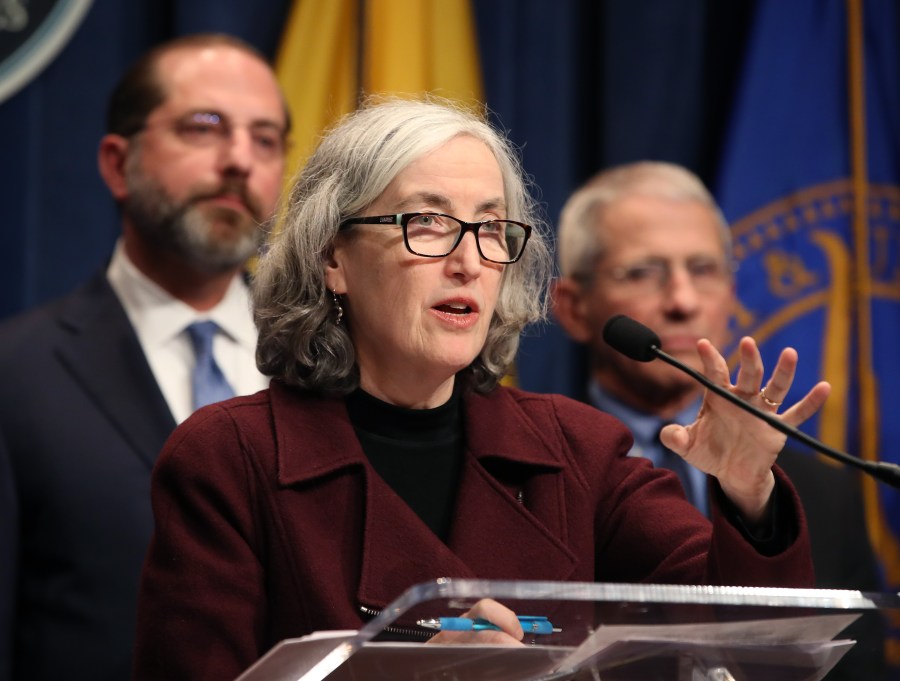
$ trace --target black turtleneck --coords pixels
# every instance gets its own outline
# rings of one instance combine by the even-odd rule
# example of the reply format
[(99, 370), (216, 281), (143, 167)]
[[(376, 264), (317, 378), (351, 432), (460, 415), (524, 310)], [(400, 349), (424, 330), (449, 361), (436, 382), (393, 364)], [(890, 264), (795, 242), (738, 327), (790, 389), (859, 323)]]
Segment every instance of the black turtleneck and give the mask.
[(455, 390), (449, 402), (434, 409), (408, 409), (384, 402), (358, 389), (346, 398), (346, 403), (350, 419), (365, 454), (376, 471), (430, 528), (439, 537), (446, 542), (449, 535), (464, 446), (463, 428), (459, 394)]

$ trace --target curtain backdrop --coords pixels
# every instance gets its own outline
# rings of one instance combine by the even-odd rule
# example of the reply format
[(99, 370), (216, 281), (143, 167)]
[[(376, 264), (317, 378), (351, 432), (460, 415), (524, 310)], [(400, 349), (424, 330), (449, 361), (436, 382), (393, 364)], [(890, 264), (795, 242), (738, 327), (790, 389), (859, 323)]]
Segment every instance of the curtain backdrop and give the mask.
[[(682, 162), (710, 179), (729, 97), (733, 64), (738, 64), (749, 0), (721, 4), (707, 0), (607, 0), (473, 0), (472, 11), (476, 29), (485, 101), (521, 148), (526, 168), (539, 188), (549, 222), (555, 221), (565, 197), (580, 182), (609, 163), (652, 157)], [(85, 19), (59, 55), (26, 87), (0, 105), (0, 220), (5, 238), (0, 254), (0, 317), (11, 315), (70, 290), (105, 263), (119, 229), (115, 207), (96, 172), (96, 145), (103, 131), (105, 100), (124, 67), (150, 45), (174, 35), (203, 30), (222, 30), (244, 37), (274, 59), (294, 3), (289, 0), (128, 0), (95, 0)], [(528, 332), (518, 370), (523, 387), (569, 391), (575, 380), (570, 369), (576, 355), (553, 324)], [(394, 34), (378, 37), (405, 46), (413, 38)], [(449, 38), (440, 45), (450, 54), (459, 47)], [(316, 4), (317, 0), (299, 0), (299, 5)]]
[[(848, 353), (825, 362), (814, 347), (808, 367), (816, 377), (826, 368), (841, 389), (835, 409), (851, 410), (840, 440), (852, 451), (867, 432), (878, 433), (864, 445), (868, 457), (900, 452), (900, 422), (877, 412), (897, 396), (896, 346), (898, 337), (897, 246), (900, 96), (898, 11), (895, 0), (865, 0), (862, 35), (866, 124), (870, 132), (868, 178), (853, 186), (848, 143), (846, 8), (863, 6), (862, 0), (497, 0), (446, 0), (299, 0), (94, 0), (86, 18), (56, 58), (26, 87), (0, 104), (0, 319), (67, 292), (105, 264), (119, 229), (115, 208), (96, 171), (96, 147), (103, 130), (105, 100), (124, 67), (149, 46), (171, 36), (198, 31), (222, 30), (243, 37), (279, 63), (279, 74), (291, 97), (300, 97), (297, 126), (311, 134), (330, 118), (311, 119), (322, 108), (301, 103), (323, 86), (344, 84), (334, 113), (349, 107), (360, 76), (378, 73), (373, 59), (356, 57), (362, 27), (366, 54), (399, 54), (431, 45), (469, 71), (480, 64), (480, 91), (493, 116), (518, 145), (551, 225), (555, 222), (566, 196), (580, 183), (605, 166), (640, 159), (670, 160), (694, 169), (724, 201), (729, 217), (738, 221), (738, 246), (755, 248), (753, 214), (791, 192), (847, 180), (849, 208), (835, 194), (826, 221), (867, 207), (873, 223), (821, 224), (789, 238), (789, 223), (777, 224), (780, 263), (796, 285), (806, 269), (815, 277), (824, 252), (846, 256), (845, 291), (863, 295), (845, 303), (847, 322), (871, 315), (862, 332), (842, 326)], [(517, 363), (518, 383), (528, 389), (578, 394), (584, 377), (581, 357), (553, 322), (527, 331)], [(760, 320), (768, 317), (750, 302), (752, 287), (769, 277), (762, 254), (745, 264), (740, 285), (746, 308)], [(838, 308), (821, 305), (795, 326), (800, 345), (825, 334), (827, 315)], [(424, 5), (449, 9), (419, 31), (397, 31), (391, 12), (412, 23)], [(881, 542), (882, 555), (890, 559), (893, 587), (900, 576), (898, 544)], [(868, 514), (885, 528), (884, 510), (870, 486)], [(851, 250), (860, 224), (869, 259)], [(858, 410), (861, 396), (871, 406), (866, 414)], [(857, 204), (860, 186), (870, 198)], [(861, 268), (878, 275), (859, 279)], [(809, 244), (817, 229), (818, 251)], [(822, 270), (820, 284), (835, 271)], [(460, 38), (474, 29), (475, 41)], [(779, 345), (790, 336), (773, 334)], [(870, 382), (855, 386), (857, 375)]]

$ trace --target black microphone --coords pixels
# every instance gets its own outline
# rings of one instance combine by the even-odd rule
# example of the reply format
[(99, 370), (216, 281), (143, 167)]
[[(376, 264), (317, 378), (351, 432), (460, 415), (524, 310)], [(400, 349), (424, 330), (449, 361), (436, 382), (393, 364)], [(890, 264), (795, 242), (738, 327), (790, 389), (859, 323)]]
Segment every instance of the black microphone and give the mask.
[(607, 321), (603, 330), (603, 340), (614, 349), (632, 359), (642, 362), (648, 362), (657, 358), (686, 373), (702, 384), (711, 391), (764, 421), (777, 430), (790, 437), (795, 438), (828, 457), (861, 470), (875, 478), (894, 487), (900, 487), (900, 466), (886, 462), (874, 462), (865, 460), (834, 449), (770, 414), (762, 411), (725, 389), (715, 384), (702, 374), (684, 364), (662, 350), (659, 336), (646, 326), (624, 315), (616, 315)]

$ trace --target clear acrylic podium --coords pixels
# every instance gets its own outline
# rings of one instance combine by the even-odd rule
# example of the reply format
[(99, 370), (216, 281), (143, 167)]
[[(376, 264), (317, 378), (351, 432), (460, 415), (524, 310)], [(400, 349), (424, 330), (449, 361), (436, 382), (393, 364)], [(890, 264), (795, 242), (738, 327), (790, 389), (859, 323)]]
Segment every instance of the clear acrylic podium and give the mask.
[[(815, 681), (836, 678), (870, 681), (893, 680), (882, 663), (885, 622), (900, 616), (899, 595), (832, 590), (443, 579), (412, 587), (357, 632), (330, 632), (281, 642), (239, 677), (239, 681), (553, 681), (565, 679), (599, 681)], [(480, 598), (494, 598), (520, 615), (546, 615), (561, 632), (548, 635), (526, 634), (522, 646), (422, 644), (430, 633), (417, 626), (418, 619), (461, 615)]]

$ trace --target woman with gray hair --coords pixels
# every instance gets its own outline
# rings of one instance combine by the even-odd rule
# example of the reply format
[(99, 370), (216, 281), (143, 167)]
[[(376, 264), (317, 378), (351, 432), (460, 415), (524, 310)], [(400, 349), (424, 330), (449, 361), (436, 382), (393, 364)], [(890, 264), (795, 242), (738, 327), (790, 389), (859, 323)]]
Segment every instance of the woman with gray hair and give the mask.
[[(347, 394), (360, 385), (357, 357), (362, 339), (353, 335), (354, 318), (364, 313), (353, 298), (347, 298), (325, 279), (336, 274), (322, 255), (331, 255), (337, 241), (353, 240), (355, 231), (382, 232), (394, 243), (406, 239), (406, 251), (431, 259), (409, 258), (412, 270), (432, 270), (438, 257), (451, 254), (469, 230), (452, 218), (407, 217), (401, 225), (401, 214), (385, 216), (377, 223), (388, 227), (377, 230), (346, 219), (371, 210), (402, 169), (457, 137), (467, 142), (467, 147), (478, 147), (493, 166), (491, 179), (500, 181), (493, 196), (475, 212), (480, 221), (513, 215), (518, 222), (492, 222), (477, 228), (477, 246), (489, 271), (504, 279), (493, 314), (456, 314), (454, 321), (479, 317), (478, 336), (487, 329), (487, 337), (474, 360), (461, 370), (473, 388), (485, 393), (495, 386), (513, 361), (523, 326), (543, 318), (545, 310), (544, 290), (552, 263), (532, 198), (526, 190), (518, 160), (508, 141), (478, 118), (456, 108), (396, 100), (367, 110), (325, 138), (299, 177), (289, 197), (290, 206), (283, 231), (259, 266), (254, 287), (257, 325), (259, 329), (258, 363), (262, 371), (299, 387), (332, 394)], [(391, 341), (402, 345), (413, 330), (398, 314), (397, 300), (380, 295), (371, 304), (385, 306), (384, 314), (396, 323), (397, 337)], [(450, 196), (404, 196), (407, 206), (391, 206), (390, 210), (412, 207), (433, 211), (449, 210)], [(346, 303), (344, 323), (333, 323)], [(501, 255), (491, 258), (490, 248), (496, 248)], [(377, 313), (371, 307), (365, 311), (370, 318)], [(383, 356), (378, 364), (394, 360)]]
[[(725, 403), (710, 400), (699, 422), (671, 434), (670, 443), (720, 476), (712, 524), (686, 502), (676, 476), (625, 456), (631, 440), (624, 426), (605, 414), (560, 396), (537, 395), (497, 385), (515, 355), (522, 327), (543, 317), (550, 256), (516, 156), (508, 140), (478, 116), (445, 102), (390, 101), (368, 105), (330, 130), (294, 183), (280, 229), (260, 262), (254, 285), (255, 314), (259, 330), (258, 365), (273, 378), (269, 390), (209, 406), (182, 424), (168, 441), (155, 470), (152, 490), (156, 529), (142, 576), (135, 679), (232, 679), (279, 640), (319, 630), (357, 628), (411, 585), (442, 577), (807, 586), (812, 581), (808, 542), (797, 498), (789, 482), (771, 471), (784, 438)], [(758, 393), (763, 369), (754, 343), (746, 339), (741, 375), (732, 387), (723, 358), (708, 343), (701, 348), (709, 375), (733, 391)], [(461, 636), (509, 643), (523, 636), (516, 615), (495, 601), (480, 601), (467, 614), (489, 619), (502, 630)], [(791, 355), (779, 362), (767, 387), (769, 399), (780, 399), (792, 382)], [(783, 416), (795, 424), (819, 408), (828, 389), (816, 389)]]

